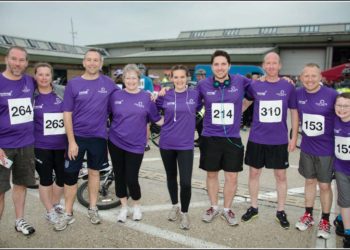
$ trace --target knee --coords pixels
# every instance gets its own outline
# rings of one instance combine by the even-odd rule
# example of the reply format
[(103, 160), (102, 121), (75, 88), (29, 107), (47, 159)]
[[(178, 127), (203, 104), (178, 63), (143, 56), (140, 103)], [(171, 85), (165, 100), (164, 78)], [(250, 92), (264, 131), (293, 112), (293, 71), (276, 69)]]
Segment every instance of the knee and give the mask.
[(261, 171), (258, 169), (252, 168), (251, 166), (249, 173), (249, 178), (251, 179), (255, 179), (253, 180), (259, 179)]
[(317, 180), (315, 179), (306, 179), (305, 182), (306, 185), (316, 185), (317, 184)]
[(218, 172), (207, 172), (207, 179), (212, 180), (217, 180), (218, 178)]
[(319, 183), (319, 186), (320, 192), (327, 192), (331, 191), (331, 184), (327, 183)]
[(67, 186), (72, 186), (76, 184), (78, 180), (78, 178), (79, 172), (65, 172), (64, 175), (64, 184), (69, 185)]

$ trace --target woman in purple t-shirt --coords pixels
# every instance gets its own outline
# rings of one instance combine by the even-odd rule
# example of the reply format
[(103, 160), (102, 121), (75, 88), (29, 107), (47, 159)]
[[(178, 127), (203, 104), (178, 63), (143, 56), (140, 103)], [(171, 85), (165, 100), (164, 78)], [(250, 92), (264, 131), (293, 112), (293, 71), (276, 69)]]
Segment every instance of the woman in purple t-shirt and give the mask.
[[(36, 162), (36, 169), (39, 175), (40, 179), (39, 191), (40, 199), (47, 211), (45, 217), (52, 225), (58, 221), (58, 214), (63, 213), (63, 208), (60, 202), (63, 192), (64, 157), (66, 144), (66, 135), (63, 120), (62, 103), (63, 105), (62, 97), (55, 93), (52, 83), (53, 70), (51, 65), (47, 63), (39, 63), (34, 66), (35, 79), (37, 83), (37, 89), (34, 95), (34, 130), (35, 142), (34, 147)], [(53, 181), (53, 170), (55, 174), (55, 181)]]
[(108, 146), (115, 175), (116, 189), (116, 196), (121, 199), (122, 207), (117, 219), (120, 222), (125, 222), (128, 213), (127, 198), (129, 194), (133, 201), (133, 220), (138, 221), (142, 219), (142, 213), (140, 207), (141, 192), (138, 177), (139, 171), (142, 161), (146, 144), (146, 134), (147, 124), (150, 119), (158, 125), (163, 125), (163, 119), (159, 114), (155, 104), (151, 99), (151, 94), (139, 88), (141, 73), (135, 64), (127, 64), (123, 70), (123, 78), (126, 87), (120, 91), (116, 91), (110, 96), (109, 105), (112, 115), (112, 120), (109, 132)]
[(163, 110), (165, 120), (161, 132), (159, 144), (162, 159), (165, 169), (167, 177), (167, 185), (171, 200), (173, 206), (168, 215), (168, 220), (172, 221), (176, 221), (180, 213), (180, 208), (178, 204), (178, 188), (177, 173), (179, 170), (180, 184), (181, 218), (180, 229), (190, 229), (190, 222), (188, 216), (188, 212), (191, 196), (191, 185), (194, 151), (194, 140), (196, 111), (200, 110), (201, 107), (199, 97), (199, 91), (187, 88), (187, 77), (190, 75), (188, 69), (182, 65), (176, 65), (171, 70), (171, 78), (174, 84), (175, 88), (166, 92), (165, 96), (159, 96), (156, 103), (159, 110)]

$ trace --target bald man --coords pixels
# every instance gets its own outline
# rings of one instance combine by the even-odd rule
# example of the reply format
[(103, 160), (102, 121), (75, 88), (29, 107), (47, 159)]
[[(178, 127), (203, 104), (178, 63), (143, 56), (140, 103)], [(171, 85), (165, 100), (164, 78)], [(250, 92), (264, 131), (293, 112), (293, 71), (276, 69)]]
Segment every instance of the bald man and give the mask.
[[(298, 122), (298, 118), (295, 87), (286, 80), (279, 77), (279, 72), (282, 66), (279, 55), (273, 51), (265, 55), (262, 66), (266, 73), (265, 81), (254, 80), (248, 88), (247, 95), (248, 102), (245, 99), (245, 107), (249, 106), (254, 99), (254, 106), (253, 121), (248, 140), (245, 159), (245, 164), (249, 166), (249, 190), (251, 201), (251, 206), (242, 217), (242, 221), (246, 222), (258, 216), (258, 206), (259, 180), (264, 166), (268, 169), (273, 169), (276, 182), (277, 196), (277, 208), (276, 219), (282, 228), (288, 229), (290, 225), (284, 210), (287, 193), (287, 184), (286, 171), (289, 166), (288, 156), (290, 151), (294, 151), (296, 145)], [(291, 119), (293, 134), (291, 141), (288, 141), (287, 114), (289, 108), (291, 112)]]

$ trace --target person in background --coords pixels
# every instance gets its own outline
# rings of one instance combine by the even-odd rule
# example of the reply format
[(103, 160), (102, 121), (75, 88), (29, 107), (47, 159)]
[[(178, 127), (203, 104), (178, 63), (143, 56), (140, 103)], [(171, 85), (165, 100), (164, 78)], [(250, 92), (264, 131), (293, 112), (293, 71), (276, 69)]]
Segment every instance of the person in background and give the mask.
[(54, 226), (55, 230), (60, 231), (66, 229), (68, 225), (74, 223), (73, 206), (76, 198), (78, 177), (83, 161), (85, 154), (87, 155), (88, 177), (89, 201), (88, 216), (92, 224), (96, 225), (101, 223), (101, 219), (98, 212), (97, 203), (100, 181), (100, 170), (108, 166), (107, 137), (108, 103), (110, 95), (119, 88), (112, 79), (100, 73), (103, 63), (103, 58), (100, 51), (96, 49), (90, 49), (84, 54), (83, 65), (85, 70), (82, 76), (75, 77), (69, 81), (65, 89), (63, 106), (64, 116), (64, 123), (68, 140), (68, 148), (66, 158), (64, 173), (64, 183), (65, 213)]
[(115, 77), (114, 81), (120, 89), (124, 89), (125, 87), (125, 85), (123, 81), (123, 70), (121, 69), (116, 69), (113, 74), (114, 78)]
[[(198, 137), (194, 142), (195, 147), (199, 147), (200, 142), (201, 140), (201, 136), (203, 128), (203, 118), (202, 111), (198, 111), (196, 115), (197, 115), (196, 128), (198, 136)], [(197, 83), (198, 86), (199, 81), (200, 81), (206, 78), (206, 71), (203, 69), (198, 69), (197, 71), (196, 69), (195, 75)]]
[(321, 75), (321, 71), (319, 65), (312, 63), (305, 65), (300, 76), (303, 86), (297, 89), (296, 95), (297, 97), (297, 106), (299, 118), (302, 129), (302, 137), (300, 149), (299, 172), (305, 179), (305, 186), (304, 190), (305, 198), (305, 211), (295, 226), (301, 231), (305, 231), (314, 224), (313, 213), (313, 209), (317, 191), (317, 186), (319, 187), (322, 216), (318, 226), (317, 236), (326, 239), (330, 238), (330, 224), (329, 219), (333, 196), (332, 192), (331, 183), (333, 178), (334, 142), (334, 117), (335, 119), (334, 105), (337, 95), (335, 90), (320, 85)]
[(161, 89), (160, 80), (159, 81), (159, 76), (154, 74), (152, 74), (148, 76), (152, 79), (153, 83), (154, 93), (158, 93)]
[[(40, 199), (46, 209), (45, 217), (50, 223), (54, 224), (58, 222), (59, 215), (64, 213), (64, 209), (60, 202), (63, 193), (64, 179), (64, 174), (65, 150), (67, 143), (67, 139), (63, 119), (63, 112), (62, 108), (63, 102), (63, 96), (56, 91), (52, 83), (53, 69), (51, 65), (47, 63), (37, 63), (34, 67), (34, 77), (37, 84), (37, 88), (34, 94), (34, 123), (35, 127), (34, 131), (35, 141), (34, 148), (35, 146), (36, 169), (40, 178), (39, 193)], [(53, 173), (56, 175), (53, 180)]]
[(350, 93), (342, 93), (337, 96), (335, 107), (335, 112), (337, 116), (335, 119), (334, 127), (335, 145), (334, 144), (335, 160), (334, 165), (336, 181), (338, 192), (338, 197), (337, 202), (340, 208), (341, 214), (342, 215), (338, 215), (338, 220), (342, 221), (344, 230), (343, 248), (350, 248), (350, 198), (349, 194), (350, 186), (350, 140)]
[[(193, 151), (194, 147), (193, 142), (194, 138), (196, 110), (201, 108), (198, 91), (187, 87), (189, 71), (184, 65), (174, 65), (171, 70), (171, 78), (175, 88), (170, 90), (163, 96), (159, 96), (156, 101), (158, 109), (164, 111), (164, 124), (161, 130), (159, 144), (160, 152), (165, 169), (167, 178), (167, 185), (172, 204), (172, 208), (168, 215), (168, 220), (172, 221), (176, 221), (181, 213), (180, 229), (190, 229), (190, 222), (188, 212), (191, 196), (191, 184), (194, 153)], [(180, 194), (181, 209), (178, 203), (178, 182), (177, 180), (179, 170)]]
[[(146, 75), (147, 69), (145, 65), (143, 64), (139, 64), (137, 65), (141, 73), (139, 88), (144, 90), (150, 93), (151, 94), (153, 94), (154, 90), (153, 83), (152, 79)], [(147, 135), (146, 133), (147, 139), (147, 143), (145, 147), (145, 151), (149, 151), (150, 149), (149, 140), (151, 132), (150, 131), (150, 123), (148, 123), (147, 126)]]
[(113, 166), (115, 180), (116, 196), (120, 199), (122, 206), (117, 218), (117, 222), (125, 222), (128, 215), (128, 196), (132, 197), (133, 209), (133, 220), (138, 221), (142, 219), (142, 213), (140, 205), (141, 193), (138, 177), (145, 149), (147, 126), (148, 121), (152, 121), (161, 126), (163, 123), (163, 119), (159, 114), (155, 103), (151, 100), (150, 93), (139, 88), (141, 76), (141, 72), (135, 64), (127, 64), (123, 70), (123, 77), (126, 88), (120, 91), (116, 91), (110, 96), (109, 105), (112, 115), (112, 120), (109, 132), (108, 146)]
[(24, 48), (17, 46), (13, 46), (8, 49), (5, 57), (6, 69), (0, 76), (0, 168), (0, 220), (3, 214), (5, 203), (5, 193), (11, 189), (10, 181), (12, 176), (12, 197), (16, 219), (15, 224), (15, 231), (21, 232), (25, 235), (32, 235), (35, 231), (34, 227), (24, 219), (24, 211), (27, 191), (27, 187), (35, 184), (34, 140), (33, 104), (33, 95), (35, 88), (34, 79), (28, 75), (24, 73), (28, 65), (28, 56), (27, 52)]

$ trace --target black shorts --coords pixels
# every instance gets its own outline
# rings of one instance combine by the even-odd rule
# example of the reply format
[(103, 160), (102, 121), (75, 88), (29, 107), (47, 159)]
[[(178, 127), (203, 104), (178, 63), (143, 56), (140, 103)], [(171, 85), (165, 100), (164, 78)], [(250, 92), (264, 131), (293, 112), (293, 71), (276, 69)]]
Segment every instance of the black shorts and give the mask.
[(258, 169), (265, 167), (269, 169), (287, 169), (289, 166), (288, 155), (289, 157), (288, 150), (288, 144), (276, 145), (259, 144), (254, 142), (248, 141), (247, 146), (245, 158), (245, 164)]
[(216, 171), (223, 170), (229, 172), (239, 172), (243, 170), (244, 147), (240, 138), (213, 137), (202, 136), (200, 147), (200, 163), (199, 168), (208, 171)]
[(65, 172), (75, 173), (79, 171), (82, 166), (85, 153), (87, 154), (87, 167), (94, 170), (100, 170), (108, 167), (108, 156), (107, 143), (106, 139), (100, 138), (86, 138), (75, 136), (76, 142), (79, 148), (78, 154), (75, 160), (69, 160), (68, 155), (66, 155), (65, 168)]

